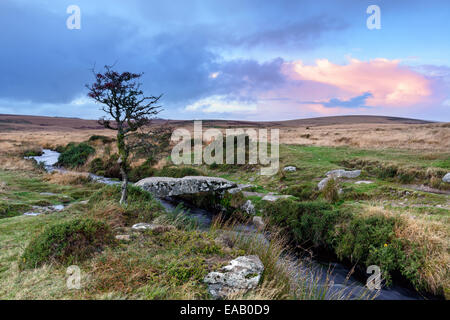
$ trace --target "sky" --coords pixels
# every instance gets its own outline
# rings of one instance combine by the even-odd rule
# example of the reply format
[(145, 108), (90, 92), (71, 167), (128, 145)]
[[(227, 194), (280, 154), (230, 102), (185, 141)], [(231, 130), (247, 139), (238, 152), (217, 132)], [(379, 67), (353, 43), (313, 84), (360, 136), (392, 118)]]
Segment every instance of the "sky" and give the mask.
[[(380, 0), (304, 0), (169, 0), (88, 1), (64, 0), (0, 0), (0, 114), (22, 114), (73, 117), (93, 119), (103, 116), (100, 106), (87, 97), (85, 85), (94, 82), (93, 69), (100, 73), (105, 65), (113, 65), (117, 71), (143, 72), (142, 87), (147, 96), (163, 94), (161, 118), (177, 119), (279, 120), (353, 114), (396, 116), (450, 122), (450, 1)], [(366, 12), (370, 4), (380, 8), (380, 29), (369, 29), (367, 23), (374, 11)], [(75, 21), (67, 8), (75, 4), (80, 10), (80, 28), (69, 29), (66, 23)]]

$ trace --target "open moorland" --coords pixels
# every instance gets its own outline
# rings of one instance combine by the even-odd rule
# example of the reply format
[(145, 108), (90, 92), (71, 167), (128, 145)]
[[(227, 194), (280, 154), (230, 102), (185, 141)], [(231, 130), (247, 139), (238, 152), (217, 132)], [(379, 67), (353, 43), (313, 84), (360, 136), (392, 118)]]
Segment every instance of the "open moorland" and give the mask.
[[(89, 173), (119, 181), (114, 133), (104, 129), (93, 120), (23, 116), (0, 115), (0, 299), (206, 299), (213, 298), (204, 280), (209, 273), (218, 270), (237, 257), (257, 255), (265, 266), (256, 288), (248, 292), (237, 292), (225, 298), (272, 299), (348, 299), (348, 292), (327, 290), (332, 286), (292, 270), (304, 267), (311, 256), (327, 261), (338, 261), (362, 276), (369, 265), (381, 266), (385, 286), (400, 285), (414, 290), (425, 297), (449, 297), (450, 184), (442, 179), (450, 170), (450, 124), (390, 117), (360, 116), (318, 118), (277, 122), (203, 121), (203, 128), (267, 128), (280, 130), (280, 169), (274, 176), (261, 176), (258, 165), (222, 165), (174, 166), (168, 153), (135, 155), (129, 173), (133, 183), (147, 177), (211, 176), (223, 178), (248, 187), (218, 199), (204, 194), (182, 200), (213, 212), (219, 205), (222, 209), (208, 228), (200, 228), (183, 207), (167, 211), (150, 193), (130, 185), (130, 203), (126, 207), (119, 205), (120, 189), (114, 185), (105, 186), (93, 180)], [(41, 164), (23, 157), (41, 155), (44, 148), (61, 152), (60, 165), (68, 171), (48, 173)], [(82, 271), (82, 286), (80, 290), (68, 290), (66, 284), (66, 268), (75, 263)], [(244, 236), (233, 229), (236, 224), (252, 225), (270, 235), (264, 244), (257, 236)], [(158, 121), (153, 125), (192, 129), (192, 121)], [(327, 176), (328, 172), (335, 169), (361, 170), (357, 177)], [(138, 223), (149, 223), (159, 228), (137, 232), (131, 227)], [(294, 265), (286, 258), (287, 254), (301, 257)], [(249, 202), (254, 210), (245, 210)]]

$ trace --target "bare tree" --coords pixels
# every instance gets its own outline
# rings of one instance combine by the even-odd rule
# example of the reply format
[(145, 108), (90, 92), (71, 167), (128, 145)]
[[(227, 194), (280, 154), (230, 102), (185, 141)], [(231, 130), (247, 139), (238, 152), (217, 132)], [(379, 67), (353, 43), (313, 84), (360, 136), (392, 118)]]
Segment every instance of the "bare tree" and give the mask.
[(86, 86), (89, 90), (88, 96), (102, 105), (102, 109), (107, 115), (99, 120), (99, 123), (106, 128), (117, 131), (117, 144), (119, 155), (118, 161), (122, 178), (122, 189), (120, 203), (126, 205), (128, 196), (127, 185), (128, 187), (129, 161), (131, 152), (136, 149), (140, 149), (145, 150), (156, 145), (154, 136), (166, 138), (169, 129), (160, 126), (157, 132), (150, 130), (145, 133), (144, 128), (149, 128), (152, 121), (161, 110), (161, 106), (157, 105), (162, 95), (156, 96), (145, 96), (141, 88), (141, 83), (136, 81), (142, 76), (142, 73), (133, 73), (127, 72), (119, 73), (113, 70), (113, 66), (105, 66), (105, 73), (97, 73), (93, 70), (95, 78), (95, 82)]

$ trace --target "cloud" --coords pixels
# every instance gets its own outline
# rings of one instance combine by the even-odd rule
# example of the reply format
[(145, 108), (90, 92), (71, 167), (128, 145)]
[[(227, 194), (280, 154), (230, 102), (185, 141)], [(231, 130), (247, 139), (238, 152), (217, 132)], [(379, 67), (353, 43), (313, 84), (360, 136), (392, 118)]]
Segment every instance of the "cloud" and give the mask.
[(185, 107), (185, 111), (196, 111), (206, 113), (214, 113), (218, 114), (227, 113), (236, 113), (243, 114), (252, 113), (254, 114), (257, 110), (256, 104), (246, 101), (230, 100), (225, 96), (219, 96), (215, 95), (198, 101)]
[[(389, 113), (431, 109), (449, 111), (446, 102), (450, 86), (448, 67), (427, 66), (409, 67), (396, 60), (379, 59), (364, 61), (353, 59), (343, 66), (323, 59), (311, 65), (295, 59), (325, 54), (338, 62), (344, 45), (342, 37), (353, 24), (365, 25), (365, 15), (361, 14), (358, 22), (349, 18), (349, 12), (365, 12), (364, 4), (355, 5), (353, 1), (328, 1), (320, 7), (304, 1), (192, 1), (174, 0), (174, 4), (133, 0), (126, 4), (83, 0), (78, 1), (82, 11), (82, 30), (67, 30), (65, 23), (67, 2), (15, 0), (1, 0), (0, 5), (0, 44), (0, 112), (76, 116), (93, 118), (100, 116), (99, 107), (86, 99), (84, 85), (92, 80), (90, 69), (95, 63), (100, 70), (103, 65), (116, 63), (118, 71), (145, 72), (142, 79), (144, 92), (154, 95), (164, 93), (162, 103), (165, 110), (160, 116), (175, 118), (180, 117), (180, 110), (189, 116), (212, 115), (272, 120), (344, 112), (371, 112)], [(338, 47), (328, 55), (328, 49), (338, 43)], [(361, 46), (364, 55), (364, 43), (356, 43)]]
[(332, 108), (340, 107), (345, 108), (369, 108), (369, 107), (365, 105), (367, 99), (373, 97), (373, 96), (370, 92), (366, 92), (362, 94), (362, 95), (351, 98), (347, 100), (343, 100), (335, 98), (330, 99), (329, 101), (317, 102), (306, 102), (306, 104), (319, 104), (325, 106), (323, 107)]
[(314, 47), (319, 43), (320, 39), (325, 33), (335, 31), (341, 31), (347, 28), (349, 26), (345, 22), (332, 17), (322, 15), (311, 18), (304, 21), (299, 21), (275, 27), (271, 24), (270, 28), (266, 28), (254, 33), (227, 40), (234, 45), (243, 45), (247, 47), (260, 46), (268, 46), (277, 48), (286, 46), (304, 49), (310, 49)]
[(332, 64), (328, 59), (317, 60), (315, 65), (306, 65), (301, 61), (296, 61), (291, 63), (287, 63), (284, 67), (284, 71), (290, 78), (300, 80), (307, 80), (332, 85), (348, 93), (347, 96), (369, 92), (373, 95), (367, 98), (366, 103), (369, 106), (405, 107), (425, 102), (432, 94), (431, 82), (423, 75), (408, 68), (400, 65), (398, 60), (389, 60), (380, 58), (364, 62), (356, 59), (350, 59), (349, 63), (345, 65)]

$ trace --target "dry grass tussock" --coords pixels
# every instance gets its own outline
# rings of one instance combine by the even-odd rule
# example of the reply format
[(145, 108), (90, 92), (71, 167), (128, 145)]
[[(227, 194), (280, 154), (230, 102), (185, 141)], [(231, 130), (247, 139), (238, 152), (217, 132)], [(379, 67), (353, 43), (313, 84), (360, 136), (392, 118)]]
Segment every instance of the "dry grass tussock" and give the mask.
[(18, 170), (20, 171), (24, 170), (31, 171), (35, 169), (35, 168), (32, 162), (28, 160), (26, 160), (18, 156), (17, 156), (0, 155), (0, 169), (7, 170)]
[[(389, 211), (378, 205), (367, 206), (364, 215), (382, 215), (387, 217), (395, 215), (399, 218), (399, 222), (395, 226), (394, 230), (396, 238), (408, 240), (418, 246), (421, 251), (425, 253), (425, 264), (419, 271), (420, 278), (423, 282), (428, 284), (431, 290), (435, 293), (440, 288), (450, 288), (450, 256), (449, 252), (450, 246), (450, 231), (448, 227), (444, 222), (427, 219), (423, 216), (415, 216), (409, 212), (397, 213)], [(407, 252), (414, 249), (415, 248), (407, 248)]]
[(63, 173), (55, 172), (51, 172), (53, 173), (46, 174), (44, 177), (44, 181), (46, 181), (50, 183), (64, 185), (83, 185), (92, 181), (88, 173), (68, 172)]
[(7, 186), (6, 182), (2, 181), (0, 181), (0, 193), (2, 193), (8, 190), (8, 186)]

